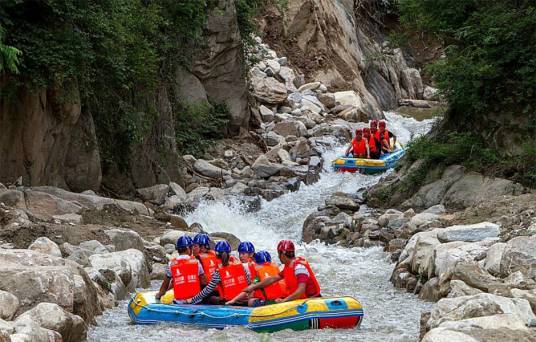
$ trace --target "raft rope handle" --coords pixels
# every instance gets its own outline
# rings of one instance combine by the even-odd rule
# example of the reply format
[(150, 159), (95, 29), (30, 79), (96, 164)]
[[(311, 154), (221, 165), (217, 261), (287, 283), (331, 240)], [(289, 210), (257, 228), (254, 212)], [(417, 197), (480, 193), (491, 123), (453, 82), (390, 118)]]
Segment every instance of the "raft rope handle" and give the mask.
[[(215, 316), (208, 314), (204, 312), (198, 312), (198, 311), (194, 313), (190, 312), (186, 312), (178, 310), (174, 310), (174, 313), (179, 314), (186, 315), (190, 315), (195, 314), (205, 316), (210, 318), (219, 319), (224, 319), (236, 317), (247, 317), (260, 318), (278, 316), (298, 308), (300, 306), (307, 304), (311, 300), (320, 298), (322, 297), (313, 298), (306, 300), (302, 303), (284, 310), (277, 313), (261, 315), (244, 314), (236, 313), (226, 316)], [(162, 313), (169, 313), (169, 311), (160, 310), (151, 308), (144, 307), (147, 311)], [(132, 301), (136, 306), (140, 306), (136, 301)], [(341, 298), (353, 298), (347, 296)]]

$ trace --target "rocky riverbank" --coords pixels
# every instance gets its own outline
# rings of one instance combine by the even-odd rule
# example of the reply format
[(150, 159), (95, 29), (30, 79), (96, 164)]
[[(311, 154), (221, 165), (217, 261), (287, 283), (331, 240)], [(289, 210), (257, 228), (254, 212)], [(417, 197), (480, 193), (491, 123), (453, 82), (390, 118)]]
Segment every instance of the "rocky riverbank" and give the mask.
[(367, 206), (378, 202), (378, 188), (384, 188), (394, 176), (390, 174), (386, 183), (381, 182), (369, 191), (366, 203), (363, 197), (337, 193), (306, 220), (303, 227), (304, 241), (319, 239), (326, 242), (359, 247), (382, 246), (396, 264), (391, 279), (394, 286), (416, 294), (422, 299), (437, 302), (433, 311), (421, 314), (421, 338), (426, 341), (501, 341), (514, 338), (534, 342), (536, 334), (536, 210), (536, 196), (519, 185), (503, 179), (486, 178), (474, 173), (466, 173), (461, 166), (453, 166), (444, 172), (443, 176), (421, 189), (402, 205), (405, 211), (394, 209), (374, 209)]

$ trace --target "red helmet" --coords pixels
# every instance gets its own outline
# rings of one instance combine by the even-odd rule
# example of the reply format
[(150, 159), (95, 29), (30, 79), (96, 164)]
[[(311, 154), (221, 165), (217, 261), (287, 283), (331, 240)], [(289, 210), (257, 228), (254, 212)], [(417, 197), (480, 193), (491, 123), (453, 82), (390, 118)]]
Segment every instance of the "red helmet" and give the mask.
[(371, 132), (370, 128), (364, 128), (363, 131), (364, 134), (370, 134)]
[(386, 125), (386, 122), (382, 120), (382, 121), (379, 122), (379, 127), (384, 127), (385, 129)]
[(357, 128), (355, 132), (357, 136), (357, 134), (363, 134), (363, 129), (359, 128)]
[(293, 252), (295, 251), (295, 247), (294, 243), (290, 240), (281, 240), (278, 244), (277, 249), (278, 253), (289, 252)]
[(378, 123), (378, 121), (376, 120), (371, 120), (370, 123), (370, 127), (377, 127)]

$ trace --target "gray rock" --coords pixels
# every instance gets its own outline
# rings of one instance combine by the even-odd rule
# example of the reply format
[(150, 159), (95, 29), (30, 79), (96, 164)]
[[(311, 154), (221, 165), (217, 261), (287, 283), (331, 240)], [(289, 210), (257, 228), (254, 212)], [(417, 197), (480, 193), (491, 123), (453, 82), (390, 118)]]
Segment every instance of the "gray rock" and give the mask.
[(335, 194), (329, 197), (325, 202), (327, 206), (333, 206), (338, 208), (342, 210), (348, 210), (354, 212), (358, 210), (359, 210), (360, 206), (358, 202), (357, 202), (352, 198), (342, 193), (335, 193)]
[(145, 248), (142, 240), (138, 233), (132, 230), (126, 229), (111, 229), (103, 231), (106, 233), (115, 247), (115, 251), (122, 251), (130, 249), (135, 249), (144, 252)]
[(55, 331), (61, 334), (63, 342), (76, 342), (85, 340), (87, 332), (87, 327), (84, 321), (80, 316), (74, 315), (66, 311), (56, 304), (52, 303), (40, 303), (35, 307), (19, 316), (16, 321), (19, 324), (28, 320), (36, 322), (40, 327)]
[(194, 170), (202, 175), (206, 177), (213, 178), (221, 178), (226, 175), (230, 175), (230, 172), (219, 167), (213, 165), (205, 160), (199, 159), (194, 164)]
[(520, 271), (524, 274), (536, 280), (536, 235), (529, 237), (522, 236), (513, 238), (506, 243), (506, 246), (502, 255), (500, 267), (500, 276), (506, 276), (516, 271)]
[(16, 190), (0, 190), (0, 203), (3, 203), (8, 206), (15, 207), (25, 207), (24, 195), (23, 192)]
[(29, 250), (33, 250), (42, 253), (61, 258), (62, 256), (61, 250), (57, 244), (46, 237), (41, 237), (37, 239), (28, 247)]
[(486, 255), (484, 262), (483, 268), (491, 274), (497, 276), (500, 274), (500, 266), (503, 253), (506, 247), (506, 243), (496, 243), (489, 248)]
[(260, 102), (275, 105), (285, 102), (287, 95), (287, 89), (285, 85), (272, 77), (259, 77), (255, 75), (251, 79), (251, 83), (253, 90), (252, 95), (260, 101)]
[(19, 302), (18, 298), (14, 295), (8, 292), (0, 290), (0, 319), (5, 320), (11, 320), (19, 308)]
[(259, 108), (260, 114), (263, 121), (264, 122), (273, 122), (275, 117), (273, 111), (267, 107), (263, 105), (262, 104)]
[(311, 82), (313, 83), (308, 83), (301, 86), (298, 89), (299, 92), (303, 92), (307, 90), (314, 90), (321, 86), (321, 82)]
[(159, 205), (163, 204), (166, 198), (170, 188), (168, 184), (160, 184), (149, 187), (138, 189), (137, 190), (138, 195), (145, 201), (148, 201), (154, 204)]
[(280, 72), (281, 66), (277, 60), (267, 60), (266, 62), (267, 66), (273, 70), (275, 74), (278, 74)]
[(487, 238), (491, 238), (498, 237), (500, 232), (500, 227), (496, 224), (488, 222), (483, 222), (478, 224), (466, 225), (460, 225), (448, 227), (442, 230), (438, 235), (438, 239), (442, 242), (448, 242), (459, 241), (472, 242), (481, 241)]
[(284, 137), (288, 136), (293, 135), (297, 137), (301, 137), (307, 134), (307, 129), (305, 125), (301, 122), (297, 121), (283, 121), (276, 124), (273, 130), (276, 133)]
[(172, 194), (172, 196), (177, 196), (179, 200), (184, 201), (188, 200), (187, 199), (187, 194), (183, 188), (178, 184), (173, 182), (170, 182), (169, 184), (170, 194)]
[(252, 169), (258, 177), (265, 178), (278, 174), (284, 167), (281, 165), (270, 162), (266, 155), (260, 155), (256, 160), (252, 166)]
[(135, 249), (131, 249), (122, 251), (103, 254), (97, 254), (90, 256), (89, 260), (92, 267), (96, 270), (106, 269), (114, 271), (121, 279), (125, 285), (128, 291), (132, 291), (139, 287), (148, 287), (150, 279), (147, 262), (143, 252)]
[(224, 232), (216, 232), (210, 234), (211, 239), (215, 241), (222, 240), (226, 240), (231, 246), (232, 250), (236, 250), (241, 242), (239, 238), (234, 235), (230, 233)]
[(447, 297), (450, 298), (475, 295), (484, 292), (476, 288), (471, 287), (461, 280), (455, 279), (451, 280), (449, 286), (450, 286), (450, 290)]

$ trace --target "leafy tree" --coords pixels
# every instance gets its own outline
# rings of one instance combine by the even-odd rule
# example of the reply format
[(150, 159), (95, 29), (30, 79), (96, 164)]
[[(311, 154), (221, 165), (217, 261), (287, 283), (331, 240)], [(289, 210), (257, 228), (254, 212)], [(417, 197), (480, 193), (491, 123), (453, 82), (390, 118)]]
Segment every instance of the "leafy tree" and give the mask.
[(2, 41), (5, 31), (0, 25), (0, 74), (6, 71), (17, 74), (19, 73), (18, 65), (19, 63), (19, 57), (22, 53), (21, 51), (14, 47), (8, 45), (4, 45)]

